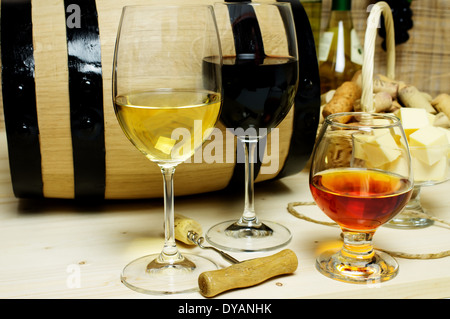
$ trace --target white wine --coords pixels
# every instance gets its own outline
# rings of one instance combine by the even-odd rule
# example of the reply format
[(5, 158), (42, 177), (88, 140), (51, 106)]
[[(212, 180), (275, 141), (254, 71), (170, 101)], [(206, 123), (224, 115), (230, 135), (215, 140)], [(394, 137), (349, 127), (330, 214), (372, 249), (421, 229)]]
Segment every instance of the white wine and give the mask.
[(330, 90), (338, 88), (343, 82), (351, 80), (356, 71), (362, 69), (363, 57), (363, 50), (357, 34), (354, 28), (351, 13), (351, 0), (333, 0), (332, 5), (332, 9), (328, 25), (326, 31), (322, 33), (319, 46), (319, 69), (321, 84), (321, 92), (324, 93)]
[(114, 102), (116, 115), (123, 130), (130, 141), (153, 162), (179, 164), (192, 156), (196, 149), (200, 147), (215, 126), (220, 114), (221, 104), (221, 95), (208, 91), (157, 90), (155, 91), (134, 92), (129, 94), (117, 96)]

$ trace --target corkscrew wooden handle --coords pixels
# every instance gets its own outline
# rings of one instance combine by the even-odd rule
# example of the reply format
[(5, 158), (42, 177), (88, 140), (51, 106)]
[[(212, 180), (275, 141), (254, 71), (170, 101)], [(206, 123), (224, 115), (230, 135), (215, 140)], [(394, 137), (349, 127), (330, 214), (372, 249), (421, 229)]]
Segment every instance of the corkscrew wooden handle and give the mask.
[(294, 273), (298, 266), (298, 260), (296, 255), (292, 250), (286, 249), (273, 255), (249, 260), (233, 265), (223, 269), (205, 272), (200, 274), (198, 281), (201, 294), (206, 297), (213, 297), (225, 291), (233, 289), (253, 286), (263, 282), (268, 279), (280, 275)]
[(187, 238), (189, 231), (192, 231), (200, 235), (202, 234), (202, 228), (200, 224), (194, 220), (187, 217), (179, 214), (175, 214), (174, 221), (175, 235), (175, 239), (180, 241), (188, 245), (194, 245), (196, 244)]

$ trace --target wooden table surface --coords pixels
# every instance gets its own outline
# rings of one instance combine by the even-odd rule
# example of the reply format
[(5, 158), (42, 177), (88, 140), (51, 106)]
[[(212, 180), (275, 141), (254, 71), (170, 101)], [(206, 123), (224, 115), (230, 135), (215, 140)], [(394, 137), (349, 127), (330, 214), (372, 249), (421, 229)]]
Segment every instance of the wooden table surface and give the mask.
[[(163, 243), (163, 204), (161, 199), (130, 201), (110, 201), (94, 206), (83, 206), (72, 201), (58, 200), (21, 200), (14, 197), (11, 186), (7, 155), (5, 133), (0, 132), (0, 298), (157, 298), (200, 299), (204, 298), (197, 292), (162, 296), (140, 294), (125, 287), (120, 281), (120, 271), (132, 259), (161, 250)], [(397, 258), (401, 270), (394, 280), (380, 284), (364, 285), (341, 283), (325, 277), (316, 270), (314, 264), (317, 253), (326, 247), (338, 245), (340, 232), (337, 228), (307, 222), (291, 215), (286, 208), (289, 202), (311, 200), (307, 179), (307, 171), (276, 181), (256, 185), (256, 208), (259, 216), (287, 225), (293, 233), (292, 241), (285, 247), (294, 250), (299, 260), (299, 267), (293, 275), (276, 277), (257, 286), (224, 293), (214, 298), (241, 299), (256, 298), (450, 298), (450, 257), (431, 260), (413, 260)], [(441, 224), (436, 224), (428, 228), (413, 230), (401, 230), (383, 227), (378, 230), (374, 240), (375, 246), (389, 250), (411, 253), (433, 253), (450, 249), (450, 228)], [(200, 222), (205, 230), (218, 222), (239, 217), (243, 206), (243, 196), (221, 192), (175, 198), (175, 211), (193, 218)], [(450, 221), (450, 182), (422, 189), (422, 204), (432, 215)], [(185, 245), (179, 245), (182, 252), (190, 252), (209, 257), (223, 267), (230, 265), (214, 252)], [(315, 206), (296, 208), (314, 219), (328, 220), (326, 216)], [(230, 253), (238, 259), (246, 259), (273, 254), (279, 250), (261, 253)]]

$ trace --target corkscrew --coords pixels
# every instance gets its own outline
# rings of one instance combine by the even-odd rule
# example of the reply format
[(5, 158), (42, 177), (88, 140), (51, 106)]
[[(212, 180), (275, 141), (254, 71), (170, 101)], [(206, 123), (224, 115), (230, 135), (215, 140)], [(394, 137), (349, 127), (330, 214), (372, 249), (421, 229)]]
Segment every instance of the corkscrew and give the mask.
[(199, 247), (203, 249), (209, 249), (213, 250), (218, 253), (226, 260), (233, 264), (234, 264), (240, 263), (241, 262), (228, 254), (212, 246), (204, 246), (203, 243), (205, 242), (205, 238), (201, 236), (197, 233), (193, 231), (188, 231), (187, 238)]
[(272, 277), (294, 273), (298, 266), (298, 260), (296, 255), (292, 250), (288, 249), (283, 250), (273, 255), (246, 260), (241, 262), (228, 254), (212, 246), (204, 246), (205, 239), (200, 235), (202, 231), (199, 223), (191, 219), (181, 215), (175, 214), (175, 238), (184, 243), (190, 245), (196, 245), (203, 249), (210, 249), (215, 251), (232, 264), (226, 268), (208, 271), (201, 273), (198, 279), (200, 293), (206, 297), (213, 297), (228, 290), (253, 286), (261, 283)]

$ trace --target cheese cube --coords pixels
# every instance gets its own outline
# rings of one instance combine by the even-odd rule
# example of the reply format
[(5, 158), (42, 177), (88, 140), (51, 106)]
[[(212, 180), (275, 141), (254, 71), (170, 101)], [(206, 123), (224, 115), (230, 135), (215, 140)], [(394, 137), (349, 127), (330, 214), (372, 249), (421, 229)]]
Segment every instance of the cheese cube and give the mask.
[(403, 135), (400, 128), (398, 127), (394, 127), (394, 128), (390, 130), (394, 132), (390, 133), (392, 134), (398, 146), (402, 149), (406, 149), (407, 142), (405, 138), (406, 136)]
[(441, 127), (437, 127), (441, 132), (445, 132), (444, 133), (447, 137), (448, 144), (447, 147), (447, 157), (450, 158), (450, 129), (446, 129)]
[(387, 129), (385, 134), (373, 135), (353, 134), (354, 152), (354, 157), (362, 159), (368, 162), (371, 167), (379, 167), (385, 164), (393, 161), (398, 158), (401, 152), (397, 144), (395, 139), (389, 132)]
[(441, 127), (437, 127), (437, 129), (444, 133), (446, 135), (448, 144), (450, 144), (450, 129), (448, 129)]
[(410, 167), (405, 157), (400, 156), (395, 160), (379, 167), (374, 167), (376, 168), (393, 173), (406, 177), (409, 176)]
[(403, 128), (408, 139), (410, 134), (414, 133), (416, 131), (421, 128), (429, 125), (429, 122), (426, 110), (425, 109), (411, 108), (401, 108), (398, 113), (398, 117), (399, 117), (402, 123)]
[(428, 126), (418, 130), (410, 135), (409, 141), (411, 156), (416, 158), (428, 165), (432, 165), (439, 161), (442, 157), (446, 157), (448, 150), (448, 143), (446, 134), (437, 128), (432, 126)]
[(434, 125), (435, 119), (436, 119), (436, 115), (431, 113), (428, 113), (427, 111), (427, 117), (430, 125)]
[(440, 145), (444, 145), (448, 144), (447, 137), (443, 131), (436, 127), (431, 126), (427, 126), (418, 130), (410, 135), (409, 142), (411, 146), (425, 146)]
[(374, 136), (372, 135), (366, 134), (356, 133), (352, 135), (353, 143), (353, 158), (361, 159), (363, 160), (367, 160), (366, 154), (364, 148), (363, 150), (363, 145), (370, 142), (374, 140)]
[(171, 138), (168, 138), (163, 136), (159, 136), (157, 142), (154, 147), (158, 150), (166, 154), (170, 154), (171, 153), (174, 146), (177, 141)]
[(442, 157), (439, 161), (432, 165), (429, 165), (413, 157), (412, 162), (414, 177), (414, 182), (436, 182), (441, 181), (447, 178), (449, 168), (448, 167), (449, 165), (447, 157)]

